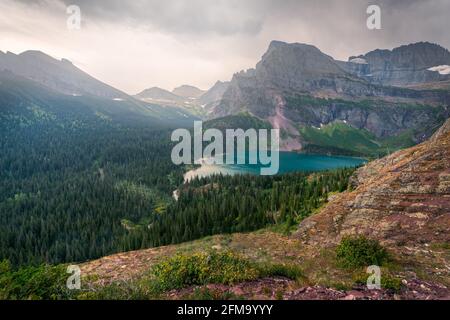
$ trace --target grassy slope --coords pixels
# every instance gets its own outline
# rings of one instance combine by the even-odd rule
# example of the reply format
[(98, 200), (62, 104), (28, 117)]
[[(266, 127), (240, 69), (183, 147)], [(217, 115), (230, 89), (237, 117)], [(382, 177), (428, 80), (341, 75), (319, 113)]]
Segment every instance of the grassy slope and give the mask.
[(7, 72), (0, 72), (0, 79), (0, 123), (12, 127), (17, 125), (22, 127), (44, 122), (52, 123), (64, 127), (75, 124), (81, 127), (87, 123), (97, 123), (142, 125), (155, 127), (167, 127), (189, 125), (198, 118), (181, 108), (160, 106), (139, 101), (132, 98), (117, 101), (93, 96), (73, 96), (60, 94), (25, 78), (19, 77)]
[(248, 113), (240, 113), (236, 115), (232, 115), (228, 116), (207, 121), (204, 125), (205, 129), (211, 128), (215, 128), (223, 131), (227, 129), (241, 129), (245, 130), (252, 129), (271, 129), (271, 125), (267, 122), (255, 117)]
[(360, 156), (375, 156), (382, 155), (401, 148), (412, 146), (414, 143), (411, 138), (412, 134), (409, 130), (399, 135), (382, 140), (376, 138), (373, 134), (366, 130), (353, 128), (353, 127), (342, 122), (335, 122), (324, 126), (322, 128), (306, 127), (299, 128), (302, 136), (308, 143), (305, 152), (312, 152), (316, 151), (346, 154)]
[[(130, 283), (147, 275), (152, 266), (180, 254), (187, 256), (200, 252), (209, 252), (213, 251), (226, 252), (233, 252), (257, 265), (284, 265), (297, 270), (298, 276), (289, 283), (289, 288), (282, 287), (278, 290), (293, 290), (307, 286), (313, 286), (317, 285), (330, 288), (349, 290), (366, 275), (363, 269), (349, 270), (340, 268), (337, 264), (334, 248), (319, 248), (305, 245), (298, 239), (281, 234), (272, 228), (250, 233), (213, 236), (191, 242), (163, 247), (119, 254), (83, 264), (81, 268), (86, 280), (100, 284), (119, 283), (123, 281)], [(393, 260), (381, 269), (385, 276), (400, 278), (408, 278), (408, 274), (413, 271), (424, 280), (450, 285), (445, 276), (437, 277), (424, 272), (427, 268), (443, 267), (443, 257), (449, 253), (448, 247), (437, 247), (430, 249), (426, 257), (419, 250), (416, 256), (403, 256), (396, 253), (396, 248), (388, 248)], [(187, 293), (192, 293), (192, 289), (185, 292), (181, 290), (161, 297), (170, 299), (183, 297)], [(274, 292), (269, 291), (266, 298), (270, 298)], [(255, 297), (261, 299), (260, 295)]]
[(300, 130), (303, 138), (311, 144), (317, 145), (323, 147), (332, 147), (352, 151), (356, 153), (367, 154), (371, 154), (377, 151), (380, 147), (380, 143), (378, 143), (373, 135), (369, 132), (365, 130), (359, 130), (341, 122), (335, 122), (322, 127), (323, 128), (303, 127)]
[(393, 122), (389, 115), (393, 112), (411, 112), (418, 117), (425, 111), (435, 122), (421, 125), (415, 128), (409, 128), (397, 135), (384, 139), (377, 139), (373, 134), (366, 130), (361, 130), (337, 121), (324, 126), (321, 130), (307, 126), (301, 126), (300, 131), (304, 140), (304, 153), (328, 153), (344, 155), (364, 156), (375, 157), (388, 154), (396, 150), (412, 146), (416, 144), (413, 140), (413, 136), (431, 135), (445, 120), (445, 106), (436, 107), (416, 103), (392, 102), (377, 100), (367, 100), (356, 101), (337, 99), (329, 99), (313, 97), (308, 95), (286, 96), (287, 108), (307, 123), (318, 119), (312, 110), (329, 106), (334, 106), (344, 110), (359, 109), (369, 111), (377, 111), (383, 122)]
[[(321, 248), (304, 244), (297, 237), (290, 237), (279, 233), (274, 229), (266, 229), (255, 232), (213, 236), (182, 244), (137, 251), (121, 253), (106, 257), (80, 265), (82, 274), (81, 291), (70, 291), (65, 288), (67, 276), (66, 265), (33, 267), (29, 267), (15, 271), (8, 268), (8, 264), (0, 261), (0, 299), (132, 299), (226, 299), (277, 299), (293, 297), (326, 298), (327, 294), (331, 294), (330, 298), (336, 298), (335, 294), (339, 291), (344, 295), (349, 294), (354, 286), (359, 286), (366, 281), (368, 275), (363, 268), (342, 268), (337, 261), (335, 248)], [(441, 283), (433, 288), (441, 291), (442, 285), (449, 286), (449, 279), (445, 273), (430, 272), (430, 270), (445, 269), (450, 249), (448, 245), (435, 244), (424, 249), (419, 248), (411, 254), (405, 255), (399, 252), (397, 247), (388, 247), (389, 260), (382, 267), (382, 288), (398, 291), (402, 289), (401, 279), (407, 279), (407, 283), (417, 283), (417, 277), (427, 287), (432, 283)], [(422, 292), (424, 298), (431, 294), (426, 287), (417, 289)], [(311, 290), (319, 294), (318, 296), (307, 294)], [(390, 299), (396, 298), (390, 290)]]

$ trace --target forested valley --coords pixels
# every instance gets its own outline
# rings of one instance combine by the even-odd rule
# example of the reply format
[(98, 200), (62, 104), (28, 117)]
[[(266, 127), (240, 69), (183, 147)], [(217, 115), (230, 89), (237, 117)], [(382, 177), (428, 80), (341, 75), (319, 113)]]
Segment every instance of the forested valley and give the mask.
[[(219, 176), (194, 180), (187, 184), (183, 184), (184, 167), (174, 165), (170, 159), (171, 146), (169, 130), (138, 126), (86, 125), (81, 128), (49, 125), (44, 123), (12, 129), (2, 126), (0, 166), (0, 260), (7, 259), (15, 266), (46, 263), (79, 262), (118, 252), (182, 242), (214, 234), (250, 231), (277, 224), (288, 228), (310, 214), (325, 202), (329, 193), (346, 190), (351, 169), (311, 175), (300, 173), (272, 177), (240, 176), (229, 177)], [(178, 202), (172, 198), (172, 191), (179, 188), (180, 194)]]
[(121, 248), (121, 240), (128, 232), (121, 222), (125, 219), (137, 221), (151, 214), (158, 201), (164, 201), (175, 187), (182, 182), (182, 168), (174, 165), (170, 160), (169, 133), (142, 127), (138, 128), (103, 126), (98, 125), (80, 129), (71, 129), (43, 125), (23, 128), (14, 131), (4, 130), (1, 139), (0, 172), (0, 259), (9, 259), (13, 265), (81, 261), (115, 252)]
[(318, 173), (292, 173), (276, 176), (261, 176), (247, 175), (225, 176), (220, 175), (204, 178), (197, 178), (182, 186), (180, 192), (179, 200), (171, 203), (163, 214), (152, 215), (150, 220), (144, 225), (134, 227), (134, 232), (130, 232), (125, 239), (125, 250), (184, 242), (215, 234), (253, 231), (262, 228), (273, 225), (277, 225), (279, 231), (287, 232), (305, 218), (312, 214), (326, 202), (330, 193), (341, 192), (348, 188), (348, 180), (354, 169), (350, 168)]

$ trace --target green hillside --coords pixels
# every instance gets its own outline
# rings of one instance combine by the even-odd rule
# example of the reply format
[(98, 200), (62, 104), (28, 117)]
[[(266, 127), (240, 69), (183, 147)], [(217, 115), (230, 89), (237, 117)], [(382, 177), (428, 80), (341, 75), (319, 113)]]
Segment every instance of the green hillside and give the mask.
[(387, 139), (378, 139), (371, 133), (364, 129), (357, 129), (341, 121), (331, 123), (320, 128), (308, 127), (301, 127), (300, 132), (303, 138), (307, 143), (303, 152), (318, 153), (328, 153), (345, 155), (366, 156), (377, 156), (385, 154), (395, 150), (413, 145), (412, 135), (412, 131), (407, 131), (397, 136), (391, 137)]
[(117, 125), (142, 125), (157, 128), (184, 126), (190, 125), (197, 118), (182, 108), (160, 106), (138, 101), (131, 97), (124, 99), (109, 99), (92, 96), (75, 96), (60, 94), (27, 79), (15, 75), (9, 72), (0, 72), (0, 126), (12, 128), (21, 127), (28, 127), (35, 124), (50, 123), (59, 127), (76, 128), (100, 124)]
[(240, 129), (247, 130), (252, 128), (257, 130), (260, 129), (271, 129), (271, 125), (266, 121), (264, 121), (248, 113), (243, 112), (236, 115), (232, 115), (228, 116), (207, 121), (204, 125), (205, 129), (211, 128), (215, 128), (224, 131), (227, 129)]

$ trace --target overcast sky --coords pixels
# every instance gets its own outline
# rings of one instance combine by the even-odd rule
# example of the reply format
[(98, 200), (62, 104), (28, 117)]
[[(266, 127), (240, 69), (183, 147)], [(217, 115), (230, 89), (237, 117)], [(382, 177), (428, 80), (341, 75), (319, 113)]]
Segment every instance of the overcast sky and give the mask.
[[(392, 48), (402, 44), (420, 41), (436, 42), (450, 49), (450, 0), (257, 0), (42, 0), (0, 0), (0, 50), (18, 53), (29, 49), (40, 50), (58, 58), (66, 58), (88, 73), (105, 82), (132, 94), (152, 86), (159, 86), (170, 90), (181, 84), (192, 84), (206, 90), (218, 80), (230, 80), (234, 72), (253, 67), (258, 62), (271, 40), (277, 40), (312, 44), (337, 59), (343, 59), (378, 48)], [(379, 4), (382, 10), (382, 30), (368, 30), (366, 26), (368, 4)], [(67, 14), (66, 9), (69, 4), (77, 4), (81, 8), (82, 25), (80, 30), (69, 30), (66, 26)]]

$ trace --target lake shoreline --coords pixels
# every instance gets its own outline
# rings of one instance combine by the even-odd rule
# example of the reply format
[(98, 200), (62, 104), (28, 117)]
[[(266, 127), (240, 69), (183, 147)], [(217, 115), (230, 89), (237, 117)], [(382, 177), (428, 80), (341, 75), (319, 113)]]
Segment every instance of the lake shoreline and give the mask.
[[(327, 155), (307, 154), (295, 152), (290, 152), (282, 151), (280, 154), (280, 169), (278, 174), (284, 174), (292, 172), (309, 172), (330, 170), (342, 168), (357, 167), (370, 161), (366, 158), (347, 156), (342, 156), (338, 155), (334, 156)], [(258, 174), (261, 167), (260, 165), (250, 165), (246, 164), (242, 165), (232, 164), (234, 165), (222, 164), (218, 165), (214, 164), (202, 164), (197, 167), (189, 170), (184, 175), (184, 183), (187, 183), (197, 177), (206, 177), (218, 174), (230, 175), (243, 174)]]

